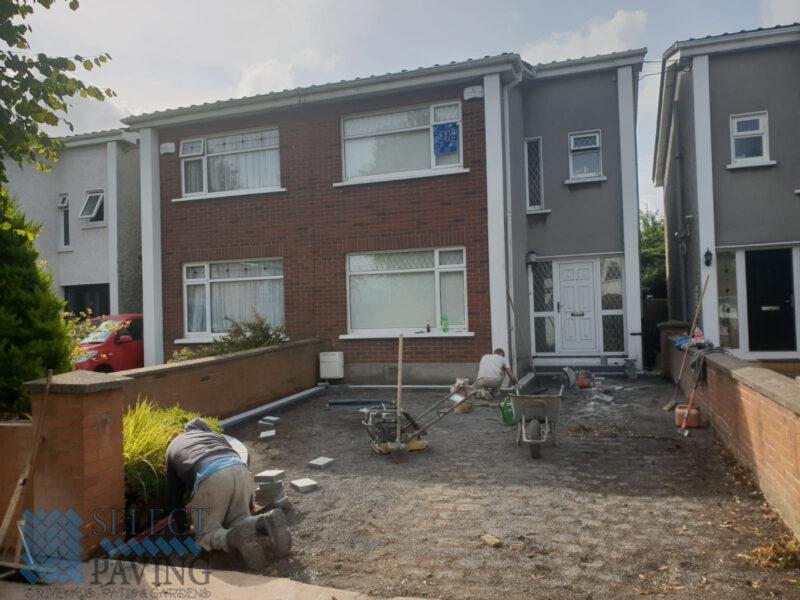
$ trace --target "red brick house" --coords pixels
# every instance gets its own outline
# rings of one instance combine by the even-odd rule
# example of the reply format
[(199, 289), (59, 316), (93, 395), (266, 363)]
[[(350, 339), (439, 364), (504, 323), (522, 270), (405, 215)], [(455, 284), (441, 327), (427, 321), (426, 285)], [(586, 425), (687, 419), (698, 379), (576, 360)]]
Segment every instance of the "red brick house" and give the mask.
[[(511, 155), (524, 156), (522, 139), (510, 149), (508, 114), (517, 114), (510, 102), (521, 107), (521, 91), (511, 89), (535, 76), (532, 68), (514, 54), (158, 112), (124, 119), (141, 139), (143, 289), (147, 364), (157, 364), (182, 345), (207, 342), (226, 329), (226, 317), (242, 320), (257, 314), (284, 327), (292, 338), (320, 337), (322, 350), (344, 352), (346, 381), (391, 382), (394, 378), (398, 334), (404, 334), (407, 382), (446, 382), (458, 375), (472, 376), (480, 356), (496, 347), (505, 347), (519, 371), (528, 364), (532, 330), (527, 308), (528, 276), (525, 199), (512, 209)], [(624, 64), (641, 64), (641, 50)], [(620, 61), (604, 61), (604, 68), (619, 68)], [(509, 298), (520, 308), (513, 312)]]

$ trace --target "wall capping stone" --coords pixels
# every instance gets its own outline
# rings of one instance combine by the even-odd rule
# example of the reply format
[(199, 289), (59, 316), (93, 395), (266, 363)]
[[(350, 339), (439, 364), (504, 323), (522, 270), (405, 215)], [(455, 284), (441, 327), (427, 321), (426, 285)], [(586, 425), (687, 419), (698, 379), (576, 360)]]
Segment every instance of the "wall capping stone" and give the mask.
[[(81, 370), (54, 375), (50, 392), (60, 394), (82, 394), (93, 393), (122, 388), (133, 384), (134, 380), (118, 373), (103, 373)], [(43, 378), (23, 383), (22, 390), (30, 394), (45, 393), (47, 378)]]

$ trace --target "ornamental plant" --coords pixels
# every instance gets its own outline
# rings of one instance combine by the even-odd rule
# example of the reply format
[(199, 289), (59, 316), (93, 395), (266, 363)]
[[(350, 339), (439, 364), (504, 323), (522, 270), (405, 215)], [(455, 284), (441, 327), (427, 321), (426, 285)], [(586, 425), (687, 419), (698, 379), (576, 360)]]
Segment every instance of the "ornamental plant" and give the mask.
[(226, 317), (230, 327), (224, 335), (206, 346), (195, 349), (184, 348), (174, 351), (168, 362), (176, 362), (219, 355), (268, 346), (279, 345), (289, 340), (283, 327), (272, 327), (262, 316), (256, 315), (254, 319), (249, 321), (235, 321)]

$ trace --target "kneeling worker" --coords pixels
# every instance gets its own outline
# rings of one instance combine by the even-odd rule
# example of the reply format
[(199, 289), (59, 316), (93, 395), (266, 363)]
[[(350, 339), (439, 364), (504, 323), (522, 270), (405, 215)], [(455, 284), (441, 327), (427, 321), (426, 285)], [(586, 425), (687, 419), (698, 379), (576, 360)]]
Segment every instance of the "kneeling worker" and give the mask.
[(198, 545), (207, 550), (238, 551), (249, 570), (260, 571), (266, 567), (267, 551), (277, 558), (288, 556), (291, 546), (291, 538), (283, 511), (274, 509), (261, 516), (251, 516), (252, 497), (251, 476), (248, 468), (223, 436), (213, 431), (203, 419), (195, 418), (184, 426), (184, 431), (171, 441), (166, 452), (168, 499), (168, 514), (174, 514), (179, 530), (185, 530), (185, 511), (175, 509), (184, 509), (186, 492), (191, 490), (192, 520)]
[(481, 390), (484, 398), (489, 399), (485, 391), (495, 392), (501, 388), (506, 374), (514, 385), (518, 385), (518, 381), (512, 370), (507, 360), (503, 349), (499, 348), (492, 354), (487, 354), (482, 357), (479, 366), (477, 378), (475, 384), (475, 388)]

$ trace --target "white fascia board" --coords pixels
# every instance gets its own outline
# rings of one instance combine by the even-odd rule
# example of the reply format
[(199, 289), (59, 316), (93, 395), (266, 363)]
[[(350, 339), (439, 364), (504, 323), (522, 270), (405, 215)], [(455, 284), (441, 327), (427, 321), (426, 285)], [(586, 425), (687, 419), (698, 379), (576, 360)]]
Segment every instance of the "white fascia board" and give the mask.
[(85, 134), (67, 138), (63, 138), (64, 144), (66, 148), (75, 148), (82, 147), (105, 144), (109, 142), (118, 142), (120, 141), (134, 144), (138, 142), (138, 134), (129, 131), (119, 130), (109, 131), (89, 134)]
[(644, 48), (623, 53), (552, 63), (539, 64), (534, 66), (535, 74), (535, 79), (540, 79), (579, 74), (623, 67), (641, 65), (648, 49)]
[(800, 25), (777, 29), (759, 30), (733, 34), (728, 34), (709, 39), (689, 40), (677, 42), (665, 53), (664, 58), (685, 59), (700, 55), (706, 55), (746, 50), (789, 43), (800, 43)]
[(503, 136), (503, 95), (499, 73), (484, 76), (485, 146), (488, 248), (489, 270), (489, 290), (492, 344), (492, 348), (502, 348), (509, 352), (507, 296), (507, 276), (506, 253), (504, 163)]
[(638, 83), (634, 76), (633, 67), (626, 66), (618, 69), (617, 76), (622, 196), (624, 264), (625, 274), (625, 315), (628, 337), (626, 345), (628, 356), (636, 361), (637, 370), (643, 370), (642, 352), (639, 251), (639, 207), (637, 169), (636, 132), (636, 119), (634, 99), (635, 87)]
[(709, 267), (704, 264), (703, 256), (707, 248), (716, 256), (712, 146), (711, 131), (710, 80), (709, 59), (707, 55), (694, 57), (693, 66), (694, 126), (696, 161), (697, 218), (699, 253), (700, 286), (704, 285), (707, 275), (709, 280), (702, 308), (702, 325), (706, 337), (717, 344), (719, 340), (718, 307), (718, 288), (716, 272), (716, 261)]
[(434, 67), (429, 70), (418, 70), (377, 77), (309, 87), (246, 98), (175, 109), (159, 113), (127, 117), (121, 121), (134, 128), (153, 127), (163, 127), (237, 116), (303, 104), (339, 100), (366, 95), (394, 92), (470, 80), (494, 73), (509, 72), (516, 73), (522, 69), (520, 58), (515, 54), (473, 63)]

